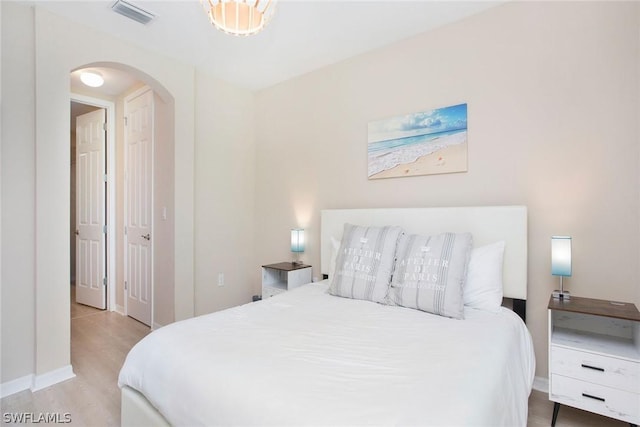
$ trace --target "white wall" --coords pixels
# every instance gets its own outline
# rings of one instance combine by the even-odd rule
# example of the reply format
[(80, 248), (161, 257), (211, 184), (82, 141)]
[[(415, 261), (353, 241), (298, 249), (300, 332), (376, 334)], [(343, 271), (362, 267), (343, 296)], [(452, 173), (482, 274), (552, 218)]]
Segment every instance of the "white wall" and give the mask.
[[(640, 4), (627, 2), (512, 2), (450, 25), (263, 90), (256, 96), (256, 265), (289, 259), (288, 231), (295, 226), (306, 227), (310, 245), (303, 258), (314, 266), (314, 276), (319, 276), (319, 211), (324, 208), (446, 206), (522, 204), (529, 207), (528, 324), (534, 339), (539, 376), (547, 375), (547, 332), (546, 309), (550, 293), (559, 283), (550, 273), (550, 235), (563, 234), (573, 235), (574, 275), (564, 283), (574, 295), (632, 301), (640, 305), (639, 249), (640, 205), (638, 196), (639, 160), (638, 100), (640, 65), (638, 32)], [(367, 125), (368, 121), (457, 104), (468, 102), (469, 166), (467, 173), (367, 181)]]
[[(182, 197), (188, 199), (179, 206), (184, 212), (176, 212), (176, 228), (185, 228), (184, 242), (192, 242), (192, 221), (193, 203), (187, 198), (192, 193), (193, 179), (190, 173), (193, 169), (193, 157), (183, 155), (193, 152), (193, 72), (190, 67), (131, 46), (80, 25), (73, 24), (46, 11), (35, 8), (36, 104), (36, 252), (36, 375), (58, 368), (69, 360), (69, 349), (68, 304), (68, 294), (59, 290), (60, 284), (68, 279), (68, 247), (59, 245), (60, 234), (66, 232), (66, 228), (56, 227), (68, 219), (68, 192), (61, 189), (68, 187), (67, 157), (61, 157), (59, 147), (60, 141), (68, 138), (68, 130), (62, 124), (68, 116), (68, 86), (70, 70), (84, 64), (101, 61), (108, 57), (115, 62), (125, 63), (155, 78), (149, 85), (159, 84), (169, 92), (175, 101), (176, 111), (176, 190), (182, 190)], [(189, 256), (193, 252), (191, 244), (183, 248), (176, 260), (176, 282), (181, 283), (181, 292), (176, 293), (176, 316), (188, 317), (192, 314), (193, 274)], [(59, 206), (60, 201), (65, 201), (65, 206)]]
[[(174, 127), (174, 152), (156, 158), (160, 173), (168, 172), (157, 180), (163, 191), (172, 185), (176, 196), (172, 203), (163, 194), (155, 193), (159, 206), (175, 204), (175, 211), (169, 208), (167, 221), (160, 220), (161, 210), (154, 213), (161, 234), (176, 236), (174, 253), (160, 257), (156, 275), (164, 276), (163, 290), (173, 291), (173, 312), (158, 308), (172, 299), (165, 292), (156, 301), (156, 309), (167, 316), (155, 320), (161, 324), (203, 313), (249, 301), (253, 292), (252, 282), (246, 278), (247, 265), (252, 262), (254, 185), (253, 114), (253, 94), (212, 78), (189, 66), (129, 44), (22, 2), (2, 2), (2, 102), (13, 107), (2, 109), (2, 309), (1, 317), (2, 339), (1, 381), (3, 385), (28, 376), (42, 376), (69, 365), (69, 155), (69, 72), (82, 65), (114, 66), (118, 64), (152, 87), (164, 103), (159, 109), (171, 108), (168, 103), (173, 102), (174, 120), (161, 123), (163, 135)], [(218, 272), (225, 272), (227, 285), (218, 289), (216, 285)], [(196, 190), (198, 194), (199, 215), (193, 214)]]
[(11, 188), (3, 192), (3, 266), (2, 289), (4, 307), (2, 313), (3, 334), (2, 383), (34, 373), (37, 377), (69, 365), (69, 245), (68, 241), (69, 203), (69, 159), (68, 155), (69, 127), (69, 72), (77, 66), (98, 61), (110, 60), (127, 64), (152, 76), (174, 96), (176, 108), (176, 189), (181, 192), (180, 207), (177, 211), (176, 230), (184, 231), (176, 259), (176, 283), (182, 284), (176, 295), (176, 317), (190, 317), (193, 312), (193, 204), (192, 200), (193, 176), (193, 72), (192, 68), (126, 44), (22, 3), (3, 2), (2, 27), (3, 57), (3, 101), (14, 108), (3, 110), (3, 162), (16, 171), (2, 169), (4, 183), (11, 182)]
[[(637, 186), (638, 192), (638, 197), (640, 201), (640, 150), (638, 150), (638, 166), (638, 182)], [(638, 42), (636, 50), (636, 54), (640, 57), (640, 24), (637, 28), (637, 36)], [(637, 135), (640, 135), (640, 108), (638, 108), (636, 120), (637, 126), (638, 126)], [(640, 252), (639, 250), (637, 263), (638, 273), (638, 277), (640, 277)], [(637, 288), (637, 294), (636, 301), (640, 302), (640, 284)], [(640, 100), (640, 84), (639, 82), (637, 89), (638, 90), (637, 99)], [(638, 20), (640, 23), (640, 8), (638, 8), (637, 13)], [(640, 228), (639, 230), (639, 236), (640, 234)]]
[(12, 380), (33, 373), (35, 348), (35, 297), (34, 293), (35, 243), (35, 196), (35, 93), (34, 89), (35, 73), (34, 55), (24, 54), (33, 51), (34, 39), (34, 18), (31, 10), (3, 2), (0, 5), (2, 12), (2, 139), (2, 170), (2, 274), (1, 281), (2, 309), (1, 313), (2, 327), (1, 382)]

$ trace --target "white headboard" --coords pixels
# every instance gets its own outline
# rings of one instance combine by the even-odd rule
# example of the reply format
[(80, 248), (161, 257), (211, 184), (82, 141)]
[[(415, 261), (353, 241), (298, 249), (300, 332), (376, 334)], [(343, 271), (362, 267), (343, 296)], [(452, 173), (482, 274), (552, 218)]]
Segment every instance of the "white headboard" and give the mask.
[(323, 275), (328, 273), (331, 253), (331, 237), (341, 240), (344, 223), (369, 226), (395, 225), (403, 227), (406, 233), (427, 235), (444, 232), (471, 232), (475, 247), (503, 240), (506, 242), (505, 249), (503, 277), (505, 297), (526, 300), (527, 296), (527, 208), (523, 206), (487, 206), (483, 207), (360, 209), (334, 209), (321, 211), (321, 266)]

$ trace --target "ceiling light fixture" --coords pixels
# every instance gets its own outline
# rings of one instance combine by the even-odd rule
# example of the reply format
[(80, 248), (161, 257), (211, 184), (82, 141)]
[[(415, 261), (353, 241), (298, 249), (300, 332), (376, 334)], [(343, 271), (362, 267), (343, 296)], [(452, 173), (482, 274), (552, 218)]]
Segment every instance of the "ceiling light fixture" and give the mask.
[(246, 36), (255, 34), (262, 30), (271, 19), (275, 13), (276, 0), (201, 0), (202, 3), (211, 23), (220, 30), (229, 34), (240, 36)]
[(93, 71), (89, 72), (82, 72), (80, 76), (80, 80), (86, 85), (92, 87), (101, 87), (104, 83), (104, 79), (100, 73)]

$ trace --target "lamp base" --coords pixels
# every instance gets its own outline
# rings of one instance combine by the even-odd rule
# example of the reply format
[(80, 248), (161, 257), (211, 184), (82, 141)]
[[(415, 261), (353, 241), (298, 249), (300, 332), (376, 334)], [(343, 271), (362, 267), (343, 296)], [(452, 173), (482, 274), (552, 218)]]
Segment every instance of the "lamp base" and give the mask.
[(568, 291), (560, 290), (554, 290), (552, 294), (553, 299), (568, 300), (570, 299), (570, 294)]

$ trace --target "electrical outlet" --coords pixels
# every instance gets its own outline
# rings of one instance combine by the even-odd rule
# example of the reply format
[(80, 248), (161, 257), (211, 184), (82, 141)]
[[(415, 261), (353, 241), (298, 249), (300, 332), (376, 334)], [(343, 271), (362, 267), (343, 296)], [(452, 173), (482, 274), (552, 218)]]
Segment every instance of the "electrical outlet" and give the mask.
[(224, 273), (219, 273), (218, 276), (218, 286), (224, 286)]

